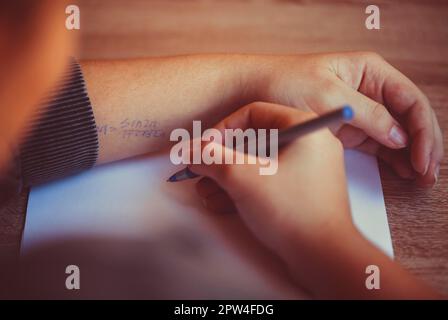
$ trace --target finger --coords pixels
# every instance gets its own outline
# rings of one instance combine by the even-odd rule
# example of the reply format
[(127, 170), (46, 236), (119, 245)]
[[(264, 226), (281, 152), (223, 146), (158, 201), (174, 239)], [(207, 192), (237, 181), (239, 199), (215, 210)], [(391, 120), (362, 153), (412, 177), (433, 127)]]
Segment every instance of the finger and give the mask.
[(342, 143), (345, 148), (354, 148), (362, 144), (368, 137), (366, 133), (362, 130), (358, 128), (354, 127), (350, 125), (343, 125), (336, 134), (336, 135)]
[(435, 145), (435, 139), (433, 127), (434, 125), (432, 110), (428, 99), (418, 87), (413, 82), (383, 59), (377, 55), (367, 55), (362, 80), (359, 86), (358, 90), (374, 100), (383, 102), (392, 113), (398, 116), (407, 118), (407, 130), (409, 134), (412, 145), (411, 150), (411, 159), (414, 169), (418, 172), (424, 175), (427, 173), (431, 160), (431, 156), (434, 152), (433, 147), (437, 149), (437, 153), (443, 152), (443, 146), (439, 145)]
[(355, 148), (357, 150), (369, 154), (377, 156), (391, 167), (395, 172), (399, 176), (404, 179), (413, 180), (416, 178), (415, 172), (413, 169), (409, 159), (409, 155), (406, 149), (395, 150), (386, 148), (371, 138), (367, 138), (365, 141)]
[(416, 171), (423, 175), (427, 174), (431, 161), (431, 154), (435, 143), (433, 119), (432, 116), (432, 111), (425, 112), (423, 106), (415, 106), (409, 110), (406, 121), (412, 138), (411, 153), (411, 161)]
[(378, 150), (380, 149), (381, 145), (376, 141), (370, 138), (367, 138), (364, 142), (357, 146), (356, 147), (355, 149), (362, 152), (372, 155), (378, 156)]
[(424, 188), (430, 188), (434, 186), (437, 182), (436, 169), (436, 167), (430, 164), (430, 167), (426, 175), (419, 175), (417, 178), (417, 185)]
[[(191, 171), (199, 175), (213, 179), (217, 183), (225, 190), (231, 191), (232, 195), (238, 196), (239, 176), (243, 170), (245, 174), (259, 175), (260, 163), (255, 155), (246, 154), (233, 149), (228, 148), (224, 145), (214, 142), (210, 142), (206, 147), (214, 150), (214, 153), (219, 154), (221, 161), (212, 162), (208, 164), (203, 162), (199, 164), (192, 164), (188, 166)], [(251, 165), (236, 165), (238, 156), (242, 158), (242, 163)]]
[(440, 166), (440, 165), (443, 160), (444, 156), (443, 137), (442, 132), (441, 130), (434, 110), (432, 110), (433, 115), (434, 131), (435, 140), (433, 150), (431, 155), (433, 162), (433, 170), (432, 175), (434, 175), (435, 181), (436, 184), (439, 176)]
[(223, 189), (213, 180), (207, 177), (200, 179), (196, 184), (196, 189), (200, 197), (205, 198), (211, 195), (219, 192), (223, 192)]
[(229, 196), (228, 194), (223, 191), (221, 192), (215, 193), (205, 198), (203, 198), (203, 204), (209, 211), (225, 214), (234, 213), (238, 212), (232, 200)]
[(333, 103), (338, 100), (338, 104), (350, 104), (354, 110), (354, 117), (350, 124), (362, 130), (368, 135), (387, 147), (394, 149), (405, 148), (408, 142), (408, 137), (406, 133), (399, 123), (395, 120), (386, 108), (381, 104), (354, 90), (347, 85), (341, 82), (338, 86), (337, 95), (338, 93), (337, 99), (333, 98)]
[[(297, 109), (270, 103), (252, 103), (238, 110), (227, 117), (216, 125), (214, 129), (218, 129), (225, 138), (224, 129), (240, 129), (245, 130), (249, 128), (259, 129), (260, 128), (269, 129), (273, 128), (280, 129), (305, 121), (316, 116), (312, 113), (304, 112)], [(260, 162), (255, 159), (248, 160), (255, 155), (243, 154), (238, 151), (225, 147), (225, 141), (223, 141), (224, 145), (220, 145), (213, 141), (201, 145), (202, 153), (206, 147), (219, 155), (217, 157), (221, 159), (220, 163), (214, 162), (208, 165), (202, 164), (188, 166), (191, 171), (200, 175), (207, 176), (219, 183), (224, 189), (229, 190), (235, 181), (236, 172), (241, 170), (250, 171), (252, 170), (259, 172)], [(257, 165), (244, 166), (244, 170), (239, 166), (234, 166), (227, 164), (228, 154), (233, 160), (229, 163), (237, 163), (235, 159), (241, 156), (245, 159), (243, 163), (254, 163)]]
[(235, 206), (232, 200), (222, 188), (213, 180), (209, 178), (205, 177), (200, 180), (196, 185), (197, 192), (202, 199), (203, 205), (208, 209), (215, 212), (223, 213), (232, 212), (236, 212)]
[(443, 139), (441, 131), (437, 120), (434, 111), (432, 111), (433, 120), (434, 126), (434, 146), (432, 150), (431, 156), (431, 160), (426, 174), (419, 176), (418, 181), (418, 185), (425, 187), (431, 187), (437, 183), (440, 169), (440, 164), (443, 159), (444, 154), (443, 149)]
[(222, 132), (225, 129), (240, 129), (244, 130), (249, 128), (260, 129), (282, 129), (298, 123), (303, 122), (311, 118), (315, 117), (315, 114), (308, 112), (304, 112), (298, 109), (276, 104), (261, 102), (255, 102), (241, 108), (218, 123), (215, 127)]
[(400, 150), (393, 150), (385, 148), (380, 146), (377, 152), (378, 157), (387, 163), (394, 170), (397, 175), (404, 179), (412, 180), (416, 180), (416, 173), (410, 161), (409, 155), (409, 151), (404, 149)]
[(434, 132), (435, 138), (434, 149), (432, 154), (434, 159), (440, 167), (440, 164), (443, 160), (444, 156), (443, 137), (441, 129), (439, 124), (434, 110), (432, 110), (433, 114)]

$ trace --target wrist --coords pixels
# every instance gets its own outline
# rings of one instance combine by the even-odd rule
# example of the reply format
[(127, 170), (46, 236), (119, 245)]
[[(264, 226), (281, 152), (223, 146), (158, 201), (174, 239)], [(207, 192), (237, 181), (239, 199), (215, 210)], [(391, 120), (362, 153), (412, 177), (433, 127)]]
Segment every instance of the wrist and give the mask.
[(340, 227), (336, 230), (328, 230), (325, 232), (319, 232), (316, 236), (311, 239), (301, 240), (300, 244), (297, 244), (295, 251), (291, 251), (287, 257), (283, 257), (286, 267), (294, 280), (302, 287), (309, 290), (313, 296), (321, 298), (350, 297), (350, 292), (361, 292), (363, 288), (364, 270), (373, 261), (380, 263), (383, 257), (379, 260), (377, 256), (378, 252), (358, 231), (353, 225)]
[(256, 101), (273, 102), (273, 103), (278, 102), (271, 95), (273, 79), (275, 76), (275, 62), (276, 58), (274, 56), (252, 55), (240, 55), (238, 58), (240, 62), (240, 68), (237, 70), (240, 74), (240, 80), (242, 84), (242, 95), (244, 100), (248, 103)]
[(250, 83), (251, 91), (255, 101), (261, 101), (302, 108), (306, 105), (306, 101), (300, 97), (304, 95), (313, 77), (312, 73), (305, 75), (305, 70), (307, 67), (307, 60), (305, 56), (295, 55), (253, 55), (251, 61), (248, 73), (248, 83)]
[(364, 243), (364, 239), (353, 223), (349, 216), (347, 220), (341, 221), (331, 221), (316, 226), (305, 228), (300, 232), (285, 232), (285, 242), (283, 246), (284, 250), (280, 253), (288, 265), (294, 266), (312, 258), (328, 254), (329, 247), (336, 246), (343, 251), (349, 251), (353, 249), (353, 243)]

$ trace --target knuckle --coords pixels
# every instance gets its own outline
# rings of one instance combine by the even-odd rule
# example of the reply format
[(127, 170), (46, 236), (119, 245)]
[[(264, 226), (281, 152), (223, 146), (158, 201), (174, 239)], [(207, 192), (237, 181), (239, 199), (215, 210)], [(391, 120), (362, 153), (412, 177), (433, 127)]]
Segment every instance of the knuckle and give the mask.
[(313, 108), (319, 113), (329, 110), (324, 106), (332, 106), (335, 104), (335, 100), (341, 100), (343, 97), (343, 89), (339, 83), (336, 83), (332, 80), (327, 80), (322, 82), (321, 87), (320, 85), (321, 93), (317, 98), (318, 103), (316, 108)]
[(320, 86), (324, 97), (330, 100), (329, 101), (329, 102), (334, 100), (334, 97), (336, 97), (340, 95), (341, 88), (339, 84), (337, 84), (334, 80), (330, 79), (326, 79), (322, 81)]
[(290, 127), (317, 117), (317, 114), (313, 112), (306, 112), (299, 110), (295, 109), (291, 109), (293, 110), (286, 118), (281, 125), (281, 126), (285, 128)]
[(273, 105), (271, 103), (260, 101), (254, 101), (250, 103), (243, 107), (244, 108), (249, 110), (258, 109), (262, 108), (269, 107), (269, 105)]
[(253, 114), (262, 113), (273, 108), (278, 107), (278, 105), (272, 103), (257, 101), (255, 101), (248, 104), (241, 108), (237, 112), (242, 114), (246, 117), (251, 118), (252, 113)]
[(254, 112), (256, 112), (261, 108), (263, 107), (263, 102), (253, 101), (255, 102), (252, 102), (243, 106), (234, 112), (242, 116), (247, 116)]
[(431, 112), (427, 105), (423, 104), (425, 103), (420, 103), (416, 102), (413, 107), (415, 111), (414, 112), (419, 115), (421, 116), (425, 116), (428, 121), (431, 119)]
[(253, 101), (255, 102), (252, 102), (248, 104), (244, 107), (242, 108), (251, 109), (256, 108), (260, 106), (263, 102), (257, 101)]
[(375, 103), (371, 109), (370, 112), (370, 116), (371, 122), (375, 121), (376, 122), (380, 122), (386, 120), (387, 120), (387, 113), (386, 109), (383, 105), (379, 103)]
[(258, 108), (260, 103), (258, 102), (252, 102), (248, 104), (239, 109), (239, 112), (245, 113), (246, 112), (251, 112), (251, 110), (253, 110), (257, 108)]
[(372, 51), (363, 51), (359, 53), (360, 56), (365, 59), (371, 61), (383, 61), (384, 59), (381, 55), (376, 52)]

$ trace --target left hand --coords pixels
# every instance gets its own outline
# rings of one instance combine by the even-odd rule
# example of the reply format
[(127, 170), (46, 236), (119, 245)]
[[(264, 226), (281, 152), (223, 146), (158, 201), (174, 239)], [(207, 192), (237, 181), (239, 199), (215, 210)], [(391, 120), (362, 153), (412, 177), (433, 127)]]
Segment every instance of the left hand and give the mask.
[(263, 82), (255, 84), (260, 90), (261, 100), (302, 108), (321, 114), (332, 110), (345, 104), (350, 104), (355, 112), (355, 117), (350, 124), (332, 130), (347, 148), (352, 148), (376, 155), (393, 167), (397, 174), (403, 178), (415, 180), (422, 186), (431, 186), (436, 183), (440, 164), (443, 158), (443, 144), (441, 131), (435, 114), (427, 98), (416, 85), (377, 54), (368, 52), (354, 52), (348, 53), (316, 54), (295, 56), (259, 57), (260, 72), (256, 75)]

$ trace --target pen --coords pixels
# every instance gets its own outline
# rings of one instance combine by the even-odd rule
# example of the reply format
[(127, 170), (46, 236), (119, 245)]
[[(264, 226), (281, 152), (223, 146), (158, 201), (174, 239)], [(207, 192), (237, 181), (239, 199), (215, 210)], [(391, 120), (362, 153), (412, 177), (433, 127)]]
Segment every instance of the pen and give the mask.
[[(341, 108), (318, 117), (296, 125), (279, 131), (278, 138), (278, 146), (279, 148), (302, 136), (322, 128), (327, 127), (335, 122), (346, 121), (350, 121), (354, 115), (352, 108), (348, 105)], [(173, 174), (167, 181), (170, 182), (176, 182), (199, 177), (187, 167)]]

